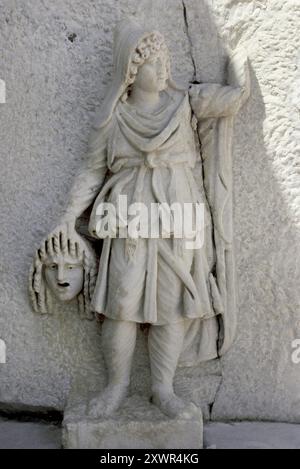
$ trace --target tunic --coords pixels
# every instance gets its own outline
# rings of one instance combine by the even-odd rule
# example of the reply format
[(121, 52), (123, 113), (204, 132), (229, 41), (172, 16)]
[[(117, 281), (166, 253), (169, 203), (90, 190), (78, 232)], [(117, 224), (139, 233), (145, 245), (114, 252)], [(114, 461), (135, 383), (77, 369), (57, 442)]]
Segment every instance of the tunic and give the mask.
[[(126, 251), (126, 240), (107, 237), (104, 242), (100, 263), (99, 274), (92, 303), (95, 310), (112, 319), (131, 321), (139, 323), (166, 324), (186, 319), (209, 318), (215, 316), (211, 303), (210, 286), (210, 268), (205, 245), (197, 251), (185, 248), (184, 239), (162, 239), (138, 239), (132, 257)], [(167, 203), (170, 207), (174, 202), (187, 203), (206, 203), (198, 189), (193, 174), (198, 155), (191, 123), (191, 110), (187, 94), (165, 94), (165, 101), (155, 113), (147, 113), (139, 111), (129, 104), (119, 102), (116, 108), (107, 143), (106, 163), (112, 176), (106, 181), (95, 203), (91, 218), (91, 226), (99, 204), (105, 201), (117, 205), (119, 195), (126, 195), (129, 203), (143, 202), (150, 210), (150, 203)], [(209, 211), (206, 212), (207, 225), (210, 225)]]

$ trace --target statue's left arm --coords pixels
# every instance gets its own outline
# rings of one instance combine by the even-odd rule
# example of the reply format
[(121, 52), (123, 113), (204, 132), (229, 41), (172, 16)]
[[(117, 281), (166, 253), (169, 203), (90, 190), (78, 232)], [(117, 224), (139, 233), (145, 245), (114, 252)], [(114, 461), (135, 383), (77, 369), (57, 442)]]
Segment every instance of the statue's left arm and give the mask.
[(247, 100), (250, 94), (250, 82), (248, 60), (244, 49), (239, 49), (231, 56), (227, 70), (227, 85), (213, 84), (192, 84), (189, 91), (191, 105), (193, 112), (198, 119), (215, 118), (234, 116)]
[(249, 97), (250, 91), (250, 83), (248, 62), (246, 53), (240, 49), (230, 57), (227, 72), (227, 85), (209, 84), (192, 85), (190, 92), (190, 101), (193, 112), (199, 122), (197, 132), (201, 146), (201, 158), (203, 173), (203, 185), (212, 216), (215, 257), (215, 265), (210, 277), (213, 302), (216, 313), (219, 317), (219, 338), (218, 345), (220, 357), (229, 349), (235, 338), (237, 326), (236, 301), (236, 282), (234, 264), (233, 224), (232, 209), (232, 146), (233, 124), (234, 117)]

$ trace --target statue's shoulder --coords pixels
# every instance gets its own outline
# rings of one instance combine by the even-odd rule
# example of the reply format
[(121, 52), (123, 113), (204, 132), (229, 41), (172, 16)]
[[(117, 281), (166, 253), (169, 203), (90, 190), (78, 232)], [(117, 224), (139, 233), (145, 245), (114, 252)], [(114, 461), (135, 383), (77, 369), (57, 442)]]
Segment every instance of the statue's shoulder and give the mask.
[(188, 90), (187, 88), (179, 87), (170, 87), (170, 85), (166, 91), (170, 98), (174, 101), (180, 102), (184, 100), (188, 95)]
[(189, 112), (190, 108), (189, 97), (188, 91), (187, 89), (175, 88), (168, 88), (167, 92), (171, 103), (174, 108), (174, 111), (178, 109), (178, 112), (184, 113)]

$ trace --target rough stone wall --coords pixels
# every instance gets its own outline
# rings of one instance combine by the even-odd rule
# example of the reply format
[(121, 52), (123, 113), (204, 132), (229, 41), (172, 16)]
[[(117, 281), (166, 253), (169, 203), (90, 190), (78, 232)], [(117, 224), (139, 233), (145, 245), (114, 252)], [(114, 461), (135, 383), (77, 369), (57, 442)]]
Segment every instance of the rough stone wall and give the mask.
[(235, 225), (237, 276), (239, 283), (239, 329), (236, 344), (222, 362), (223, 380), (213, 411), (213, 419), (226, 419), (231, 418), (300, 421), (300, 365), (292, 362), (292, 341), (300, 337), (299, 243), (300, 205), (300, 185), (299, 168), (300, 152), (299, 87), (300, 5), (297, 0), (233, 1), (223, 2), (219, 0), (215, 4), (216, 18), (220, 35), (232, 47), (242, 44), (247, 48), (251, 64), (253, 89), (251, 98), (236, 123), (236, 140), (234, 174), (235, 196)]
[[(222, 361), (222, 381), (219, 362), (208, 363), (197, 371), (195, 393), (207, 407), (212, 404), (212, 419), (256, 418), (300, 421), (300, 365), (293, 364), (291, 342), (300, 336), (297, 248), (299, 244), (299, 136), (299, 36), (300, 16), (298, 0), (163, 0), (50, 0), (2, 0), (0, 7), (1, 78), (6, 81), (6, 104), (0, 104), (1, 193), (0, 204), (2, 223), (0, 233), (1, 253), (0, 274), (0, 337), (7, 343), (7, 365), (0, 365), (0, 404), (64, 408), (72, 376), (103, 374), (98, 325), (78, 319), (75, 307), (56, 308), (52, 317), (38, 317), (32, 313), (27, 296), (27, 277), (34, 250), (42, 239), (56, 223), (63, 210), (68, 192), (77, 169), (84, 158), (91, 120), (104, 95), (112, 73), (111, 61), (112, 31), (116, 21), (126, 14), (135, 14), (138, 19), (146, 19), (166, 35), (172, 53), (174, 78), (186, 81), (223, 81), (227, 46), (233, 48), (241, 44), (248, 50), (251, 66), (252, 96), (236, 121), (234, 143), (234, 214), (237, 273), (239, 284), (239, 330), (235, 345)], [(148, 380), (144, 341), (140, 336), (140, 353), (135, 365), (134, 388), (139, 390), (140, 382)], [(183, 392), (194, 382), (194, 376), (186, 374)]]

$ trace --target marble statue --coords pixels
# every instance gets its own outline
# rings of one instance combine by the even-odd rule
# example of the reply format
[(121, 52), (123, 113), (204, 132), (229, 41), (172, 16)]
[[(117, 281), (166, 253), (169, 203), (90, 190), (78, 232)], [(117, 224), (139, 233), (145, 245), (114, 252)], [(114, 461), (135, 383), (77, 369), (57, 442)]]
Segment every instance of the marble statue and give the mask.
[[(136, 342), (137, 324), (149, 324), (148, 344), (151, 372), (151, 400), (168, 417), (188, 416), (195, 411), (195, 405), (180, 398), (174, 393), (173, 380), (177, 366), (191, 366), (220, 356), (225, 353), (233, 342), (236, 328), (232, 220), (231, 142), (234, 116), (249, 97), (249, 74), (246, 56), (242, 50), (234, 53), (229, 60), (227, 84), (191, 84), (188, 91), (172, 79), (169, 52), (164, 38), (158, 31), (148, 31), (131, 20), (125, 19), (116, 26), (114, 49), (114, 72), (113, 79), (92, 129), (86, 161), (75, 180), (65, 214), (49, 239), (58, 242), (60, 237), (73, 243), (78, 237), (75, 227), (77, 218), (89, 207), (93, 207), (90, 217), (89, 232), (99, 238), (99, 220), (97, 209), (106, 201), (116, 206), (119, 195), (126, 195), (129, 204), (142, 203), (148, 208), (154, 203), (202, 203), (205, 209), (204, 244), (200, 249), (187, 249), (183, 238), (118, 237), (125, 220), (118, 219), (116, 232), (104, 237), (97, 278), (91, 303), (91, 310), (105, 317), (102, 327), (102, 342), (104, 358), (107, 369), (107, 387), (89, 402), (86, 412), (92, 418), (105, 418), (118, 409), (129, 392), (131, 367)], [(83, 275), (82, 271), (75, 274), (73, 287), (68, 293), (52, 269), (60, 271), (60, 262), (70, 265), (69, 253), (61, 252), (61, 247), (55, 248), (51, 241), (38, 252), (32, 277), (31, 290), (35, 308), (44, 312), (48, 307), (48, 292), (41, 279), (41, 268), (45, 265), (45, 278), (51, 291), (63, 301), (79, 293)], [(76, 261), (83, 265), (82, 256), (75, 255)], [(71, 275), (61, 279), (71, 285)]]

